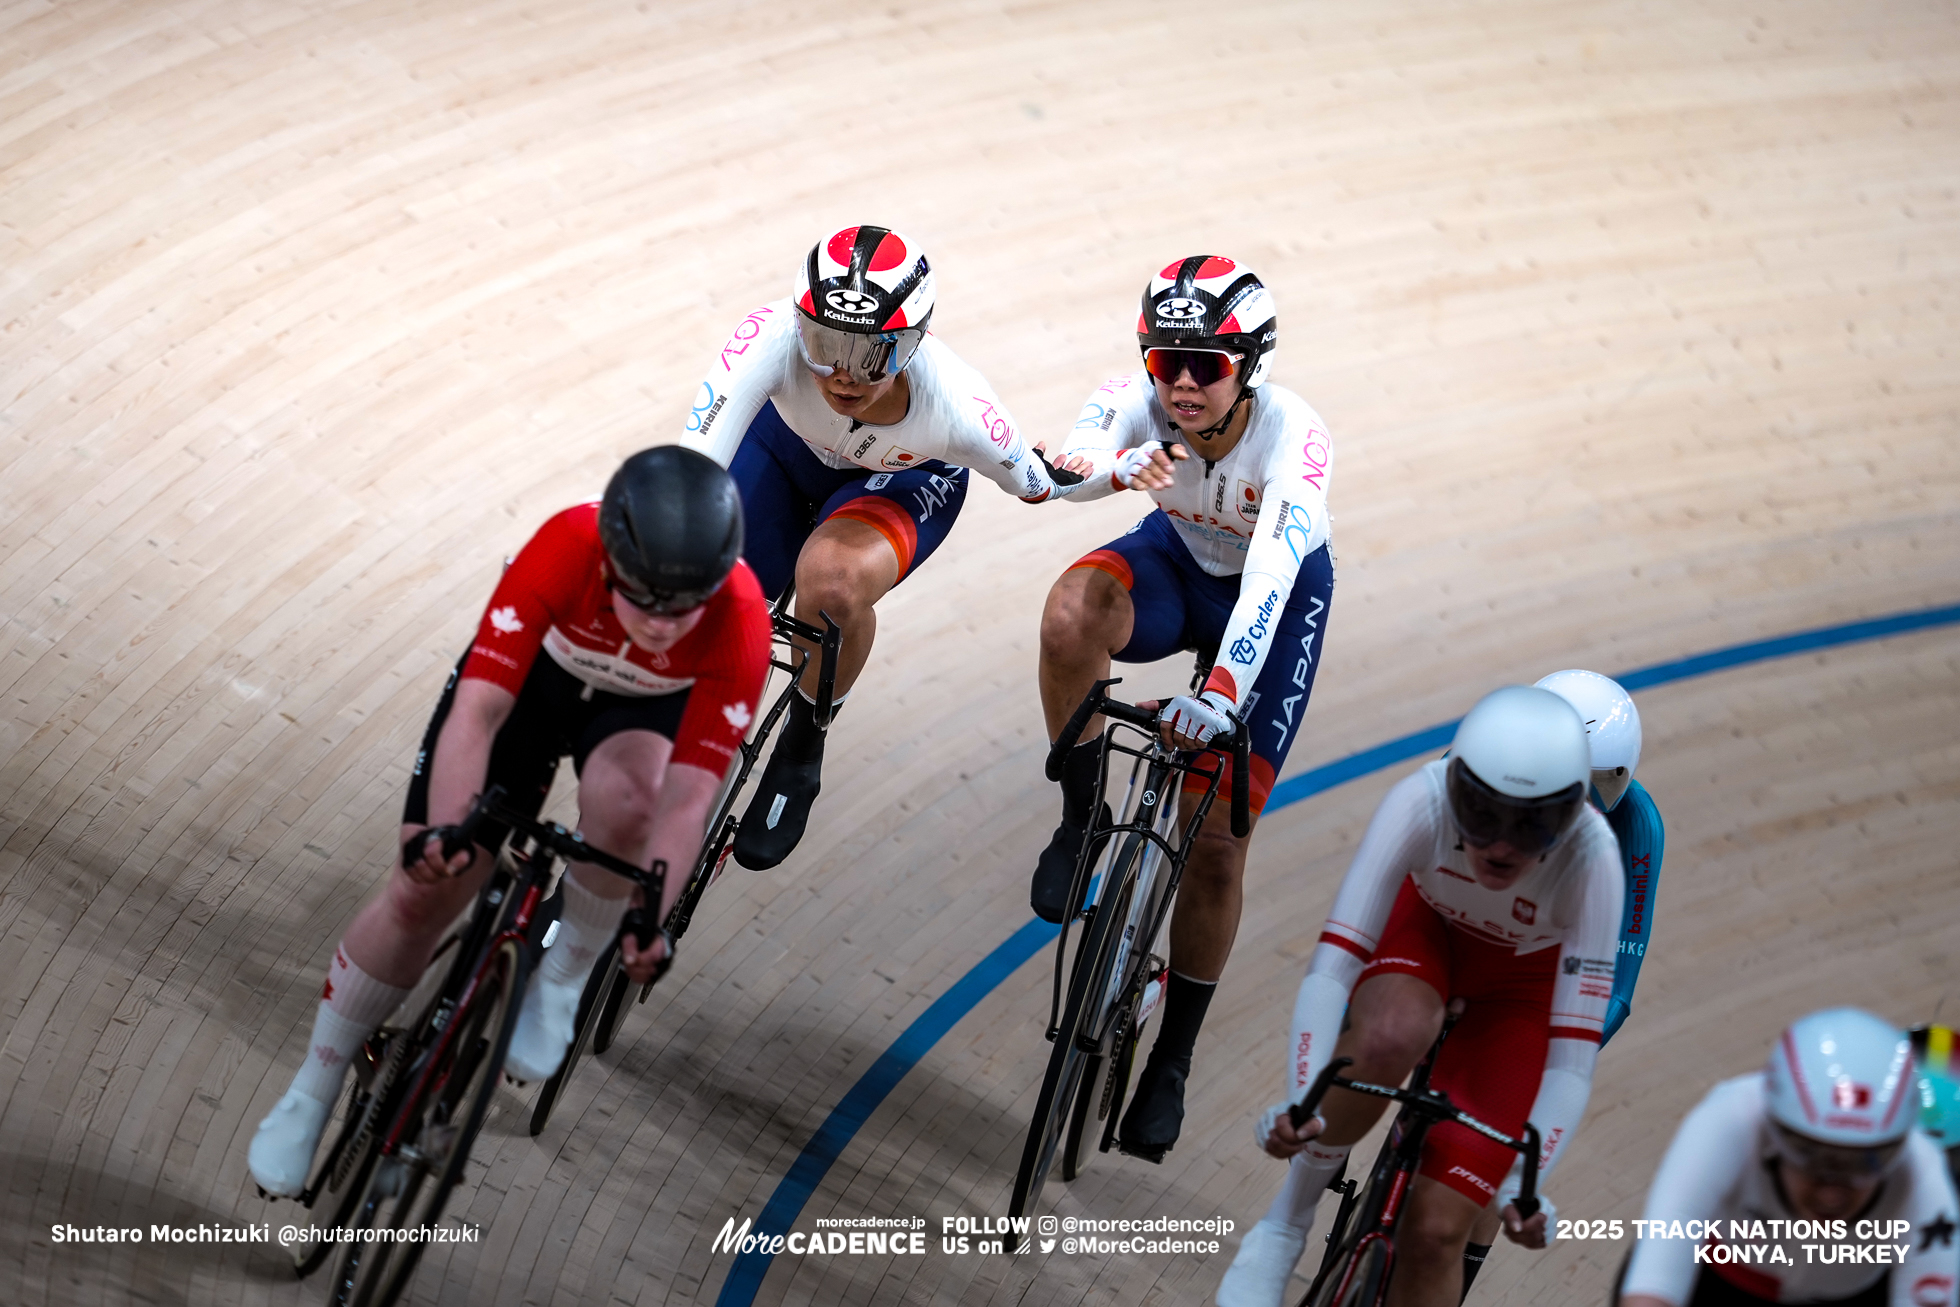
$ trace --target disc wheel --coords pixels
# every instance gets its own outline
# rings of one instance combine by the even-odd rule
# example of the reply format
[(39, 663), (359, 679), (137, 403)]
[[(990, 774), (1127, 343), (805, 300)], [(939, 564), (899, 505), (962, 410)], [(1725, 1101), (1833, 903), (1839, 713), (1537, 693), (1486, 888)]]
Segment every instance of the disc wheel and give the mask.
[(1074, 1180), (1081, 1172), (1086, 1161), (1086, 1139), (1090, 1134), (1089, 1119), (1093, 1111), (1107, 1096), (1102, 1092), (1106, 1058), (1091, 1054), (1082, 1078), (1083, 1089), (1078, 1092), (1070, 1112), (1066, 1139), (1060, 1153), (1061, 1177), (1065, 1182)]
[(604, 1051), (605, 1045), (596, 1041), (603, 1027), (598, 1017), (604, 1008), (612, 980), (619, 967), (616, 940), (602, 953), (589, 974), (581, 995), (576, 1013), (574, 1038), (557, 1071), (542, 1083), (530, 1120), (529, 1133), (535, 1137), (543, 1132), (564, 1086), (568, 1082), (579, 1059), (590, 1045), (595, 1054)]
[(1114, 866), (1107, 884), (1117, 886), (1099, 903), (1077, 952), (1066, 1001), (1017, 1172), (1009, 1217), (1025, 1216), (1034, 1208), (1061, 1146), (1090, 1062), (1101, 1058), (1081, 1046), (1085, 1033), (1103, 1025), (1103, 1005), (1118, 961), (1136, 865), (1143, 841), (1133, 834)]
[[(346, 1225), (354, 1229), (412, 1229), (437, 1225), (451, 1192), (459, 1182), (498, 1085), (530, 962), (520, 941), (505, 940), (488, 957), (472, 1000), (452, 1017), (449, 1041), (429, 1051), (438, 1058), (419, 1100), (408, 1104), (387, 1130), (400, 1129), (398, 1150), (375, 1157), (364, 1187)], [(425, 1245), (422, 1240), (346, 1242), (329, 1290), (330, 1307), (390, 1307), (404, 1291)], [(405, 1084), (422, 1074), (422, 1065), (406, 1068)]]

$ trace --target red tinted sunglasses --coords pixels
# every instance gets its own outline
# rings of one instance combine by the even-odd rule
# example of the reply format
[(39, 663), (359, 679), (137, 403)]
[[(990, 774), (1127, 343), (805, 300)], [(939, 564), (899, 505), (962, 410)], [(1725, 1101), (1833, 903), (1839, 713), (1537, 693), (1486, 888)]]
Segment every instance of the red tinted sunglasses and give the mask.
[(1182, 373), (1188, 370), (1194, 383), (1201, 388), (1209, 386), (1226, 377), (1234, 375), (1243, 356), (1222, 350), (1158, 347), (1145, 350), (1144, 355), (1147, 370), (1154, 378), (1175, 386)]

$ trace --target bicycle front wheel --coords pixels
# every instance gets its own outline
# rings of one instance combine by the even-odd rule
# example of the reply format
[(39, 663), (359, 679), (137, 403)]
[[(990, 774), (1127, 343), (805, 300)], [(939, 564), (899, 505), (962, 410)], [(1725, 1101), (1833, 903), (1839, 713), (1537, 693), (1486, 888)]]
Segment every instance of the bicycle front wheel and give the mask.
[[(507, 939), (487, 956), (471, 1002), (452, 1016), (449, 1036), (419, 1093), (406, 1102), (390, 1129), (400, 1129), (397, 1151), (376, 1158), (363, 1195), (348, 1223), (357, 1230), (414, 1230), (435, 1226), (461, 1176), (496, 1091), (531, 962), (521, 942)], [(419, 1238), (393, 1242), (386, 1239), (347, 1242), (330, 1289), (330, 1307), (390, 1307), (406, 1288), (425, 1243)]]
[(1136, 874), (1145, 840), (1131, 834), (1105, 882), (1105, 890), (1078, 949), (1066, 1001), (1017, 1173), (1009, 1216), (1024, 1216), (1035, 1206), (1057, 1154), (1089, 1064), (1098, 1051), (1084, 1047), (1085, 1035), (1108, 1030), (1108, 1008), (1114, 970), (1124, 954), (1123, 939)]
[(543, 1133), (557, 1100), (580, 1058), (589, 1046), (594, 1054), (603, 1053), (610, 1043), (611, 1033), (604, 1022), (609, 1000), (615, 1013), (619, 1005), (614, 993), (616, 979), (623, 987), (617, 940), (604, 950), (588, 975), (576, 1013), (574, 1038), (557, 1071), (542, 1083), (531, 1117), (529, 1131), (533, 1137)]
[(1325, 1277), (1318, 1291), (1302, 1299), (1301, 1307), (1377, 1307), (1384, 1301), (1393, 1263), (1392, 1247), (1381, 1234), (1369, 1234), (1358, 1241), (1344, 1264)]

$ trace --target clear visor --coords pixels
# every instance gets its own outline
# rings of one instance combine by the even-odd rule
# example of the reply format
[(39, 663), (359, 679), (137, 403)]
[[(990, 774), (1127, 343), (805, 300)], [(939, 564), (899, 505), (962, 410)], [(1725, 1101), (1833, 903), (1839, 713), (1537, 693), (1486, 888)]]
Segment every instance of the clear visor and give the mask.
[(1615, 808), (1630, 786), (1633, 778), (1630, 770), (1624, 767), (1608, 769), (1596, 769), (1591, 772), (1591, 784), (1598, 792), (1603, 810), (1610, 811)]
[(1902, 1154), (1905, 1138), (1869, 1146), (1839, 1145), (1814, 1139), (1772, 1122), (1771, 1135), (1777, 1157), (1818, 1183), (1860, 1184), (1874, 1180), (1888, 1172)]
[(860, 382), (876, 382), (904, 370), (925, 336), (924, 328), (908, 328), (873, 334), (859, 334), (828, 327), (799, 311), (796, 320), (799, 347), (804, 363), (816, 376), (827, 377), (839, 371)]
[(1553, 845), (1584, 800), (1583, 786), (1576, 782), (1558, 793), (1534, 799), (1517, 798), (1494, 790), (1473, 773), (1461, 758), (1451, 758), (1447, 775), (1447, 789), (1454, 819), (1464, 842), (1478, 849), (1501, 843), (1527, 856), (1543, 853)]

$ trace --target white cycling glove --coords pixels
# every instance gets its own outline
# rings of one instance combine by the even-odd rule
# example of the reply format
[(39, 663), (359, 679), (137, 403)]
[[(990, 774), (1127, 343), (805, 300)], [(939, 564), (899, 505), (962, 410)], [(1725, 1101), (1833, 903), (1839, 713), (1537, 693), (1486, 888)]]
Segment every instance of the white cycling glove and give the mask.
[[(1541, 1190), (1537, 1193), (1539, 1209), (1546, 1217), (1545, 1237), (1546, 1247), (1550, 1247), (1556, 1238), (1557, 1220), (1557, 1207), (1545, 1192)], [(1497, 1207), (1500, 1213), (1507, 1207), (1514, 1204), (1521, 1190), (1521, 1180), (1514, 1176), (1500, 1183), (1496, 1199)]]
[(1201, 746), (1208, 742), (1214, 734), (1229, 733), (1233, 727), (1228, 712), (1234, 704), (1221, 691), (1207, 689), (1195, 699), (1180, 695), (1170, 700), (1161, 711), (1160, 718), (1174, 733), (1196, 741)]
[(1120, 454), (1112, 471), (1112, 478), (1124, 488), (1134, 488), (1133, 479), (1139, 471), (1150, 463), (1152, 454), (1164, 448), (1162, 441), (1151, 440), (1131, 449), (1125, 450)]
[[(1271, 1105), (1254, 1125), (1255, 1142), (1262, 1152), (1266, 1152), (1276, 1126), (1281, 1117), (1287, 1115), (1295, 1104), (1290, 1100)], [(1319, 1122), (1321, 1131), (1325, 1129), (1325, 1120), (1317, 1114), (1309, 1122)]]

